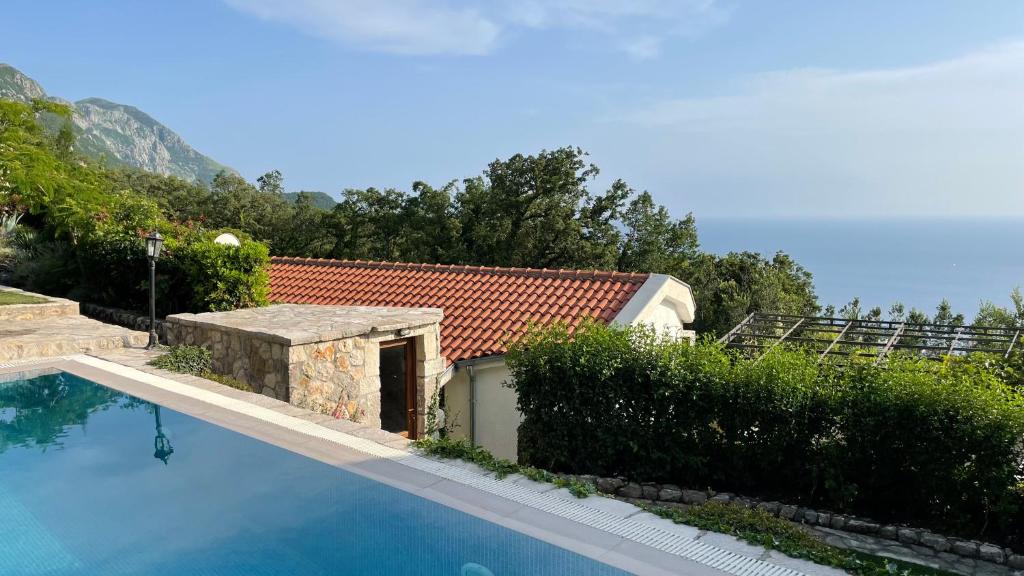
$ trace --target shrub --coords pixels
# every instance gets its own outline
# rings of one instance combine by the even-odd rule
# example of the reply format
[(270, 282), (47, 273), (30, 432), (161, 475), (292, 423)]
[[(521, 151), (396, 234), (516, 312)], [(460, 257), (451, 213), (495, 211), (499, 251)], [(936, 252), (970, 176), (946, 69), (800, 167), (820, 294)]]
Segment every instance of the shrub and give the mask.
[(159, 368), (176, 372), (197, 375), (201, 375), (210, 371), (212, 364), (212, 356), (211, 351), (201, 346), (185, 345), (172, 346), (168, 352), (150, 361), (149, 364)]
[(149, 364), (161, 369), (198, 376), (238, 389), (251, 392), (251, 387), (246, 383), (238, 380), (231, 376), (218, 374), (212, 371), (212, 356), (211, 351), (201, 346), (187, 345), (172, 346), (168, 352), (150, 361)]
[(189, 234), (182, 240), (169, 242), (167, 247), (169, 260), (180, 275), (177, 287), (181, 293), (189, 295), (188, 309), (202, 311), (219, 311), (268, 305), (270, 253), (265, 245), (243, 238), (239, 247), (217, 244), (213, 240), (218, 233)]
[(1020, 394), (973, 361), (894, 358), (882, 366), (858, 361), (844, 367), (818, 362), (815, 355), (779, 348), (758, 361), (742, 358), (709, 341), (692, 345), (664, 340), (643, 327), (622, 329), (586, 322), (571, 334), (565, 325), (532, 330), (511, 347), (507, 360), (523, 419), (519, 432), (520, 462), (565, 473), (628, 477), (806, 503), (875, 518), (929, 525), (974, 536), (985, 530), (1009, 543), (1022, 528), (1011, 519), (1019, 518), (1022, 499), (1015, 487), (1023, 474), (1024, 403)]

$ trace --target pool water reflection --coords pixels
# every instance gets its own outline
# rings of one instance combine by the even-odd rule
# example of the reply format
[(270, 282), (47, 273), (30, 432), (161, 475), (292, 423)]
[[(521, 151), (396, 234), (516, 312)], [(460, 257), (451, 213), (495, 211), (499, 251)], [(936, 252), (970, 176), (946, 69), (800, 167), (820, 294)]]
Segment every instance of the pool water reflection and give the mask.
[(0, 575), (208, 575), (231, 576), (407, 575), (428, 576), (492, 575), (622, 575), (621, 571), (519, 533), (343, 470), (109, 389), (65, 372), (0, 383), (0, 543)]

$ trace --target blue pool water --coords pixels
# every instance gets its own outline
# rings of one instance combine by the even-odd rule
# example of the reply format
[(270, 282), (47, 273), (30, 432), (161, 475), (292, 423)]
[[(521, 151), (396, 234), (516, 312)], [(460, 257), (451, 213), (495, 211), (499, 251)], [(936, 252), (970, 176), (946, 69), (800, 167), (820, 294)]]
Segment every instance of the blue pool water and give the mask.
[[(472, 565), (484, 566), (495, 575), (620, 575), (625, 573), (546, 543), (368, 479), (179, 413), (145, 402), (64, 372), (0, 383), (0, 574), (21, 576), (164, 575), (270, 576), (359, 575), (476, 576), (486, 574)], [(165, 440), (157, 439), (157, 413)]]

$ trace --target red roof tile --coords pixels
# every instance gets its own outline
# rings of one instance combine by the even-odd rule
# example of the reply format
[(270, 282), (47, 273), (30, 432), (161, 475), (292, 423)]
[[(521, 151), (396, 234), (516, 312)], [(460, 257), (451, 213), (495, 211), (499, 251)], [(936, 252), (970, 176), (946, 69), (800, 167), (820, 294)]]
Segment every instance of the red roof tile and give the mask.
[(291, 258), (272, 258), (271, 274), (271, 301), (295, 303), (378, 306), (427, 307), (441, 308), (445, 313), (441, 326), (441, 352), (451, 362), (505, 353), (509, 342), (523, 333), (528, 322), (566, 321), (575, 327), (581, 315), (589, 315), (604, 321), (613, 319), (648, 278), (648, 274), (599, 271), (530, 269)]

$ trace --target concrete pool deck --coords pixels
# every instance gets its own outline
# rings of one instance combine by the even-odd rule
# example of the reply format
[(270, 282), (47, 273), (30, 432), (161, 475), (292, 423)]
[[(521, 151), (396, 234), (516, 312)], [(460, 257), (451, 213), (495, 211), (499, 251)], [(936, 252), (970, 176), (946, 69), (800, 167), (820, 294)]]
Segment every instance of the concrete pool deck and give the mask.
[(106, 359), (82, 355), (0, 365), (0, 374), (51, 368), (62, 370), (174, 410), (355, 473), (638, 575), (665, 575), (834, 576), (843, 572), (754, 547), (725, 535), (709, 533), (662, 519), (624, 502), (600, 497), (577, 499), (566, 490), (514, 476), (502, 480), (468, 463), (432, 459), (410, 452), (407, 442), (397, 436), (298, 408), (279, 401), (198, 378), (161, 371), (145, 365), (152, 353), (133, 349), (106, 353)]

